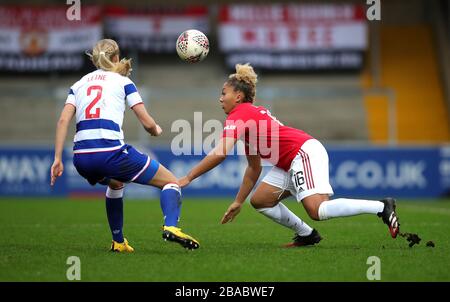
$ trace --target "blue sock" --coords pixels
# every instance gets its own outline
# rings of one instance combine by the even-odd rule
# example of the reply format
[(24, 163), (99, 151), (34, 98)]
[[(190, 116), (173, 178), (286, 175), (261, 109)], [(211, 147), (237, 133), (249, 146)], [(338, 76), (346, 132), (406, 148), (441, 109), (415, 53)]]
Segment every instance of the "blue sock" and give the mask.
[[(123, 226), (123, 188), (119, 190), (112, 190), (108, 187), (106, 195), (106, 210), (109, 224), (112, 235), (114, 241), (121, 243), (124, 242), (123, 231), (122, 232)], [(118, 195), (122, 195), (121, 197), (115, 198), (110, 197), (117, 197)]]
[(177, 226), (180, 215), (181, 207), (181, 191), (178, 185), (172, 183), (165, 185), (161, 192), (160, 199), (160, 203), (161, 207), (164, 217), (164, 226)]

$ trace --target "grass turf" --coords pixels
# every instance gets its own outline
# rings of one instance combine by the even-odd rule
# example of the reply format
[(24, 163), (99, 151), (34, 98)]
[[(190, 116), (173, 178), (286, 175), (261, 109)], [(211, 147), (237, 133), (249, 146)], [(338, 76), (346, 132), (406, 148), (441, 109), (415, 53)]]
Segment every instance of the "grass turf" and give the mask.
[[(303, 208), (291, 200), (284, 203), (312, 226), (318, 229), (324, 239), (320, 244), (313, 247), (285, 249), (282, 245), (291, 241), (293, 232), (267, 219), (246, 204), (234, 222), (221, 226), (219, 221), (231, 200), (185, 199), (183, 205), (181, 227), (200, 241), (200, 250), (187, 251), (175, 243), (165, 242), (161, 239), (162, 216), (158, 201), (126, 201), (124, 205), (125, 216), (124, 233), (135, 250), (135, 254), (118, 254), (109, 252), (110, 234), (106, 218), (104, 202), (92, 200), (40, 199), (4, 199), (0, 200), (0, 281), (66, 281), (66, 272), (70, 265), (66, 264), (68, 256), (78, 256), (81, 261), (81, 281), (318, 281), (367, 281), (366, 273), (370, 265), (366, 263), (369, 256), (378, 256), (381, 261), (381, 281), (450, 281), (450, 243), (448, 233), (450, 229), (450, 201), (399, 201), (397, 209), (401, 224), (401, 231), (418, 233), (422, 240), (420, 244), (410, 248), (405, 238), (391, 239), (387, 228), (377, 216), (363, 215), (320, 222), (309, 220)], [(430, 239), (436, 244), (435, 248), (425, 246)]]

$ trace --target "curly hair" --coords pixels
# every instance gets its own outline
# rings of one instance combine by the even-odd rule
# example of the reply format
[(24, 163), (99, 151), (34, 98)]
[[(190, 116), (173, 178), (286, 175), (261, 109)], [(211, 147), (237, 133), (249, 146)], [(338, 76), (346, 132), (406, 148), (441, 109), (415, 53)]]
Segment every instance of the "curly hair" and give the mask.
[(235, 67), (236, 69), (236, 73), (230, 75), (226, 83), (228, 85), (233, 87), (235, 91), (241, 91), (244, 95), (243, 103), (248, 102), (253, 103), (255, 99), (256, 93), (257, 74), (254, 71), (252, 66), (248, 63), (242, 65), (237, 63)]

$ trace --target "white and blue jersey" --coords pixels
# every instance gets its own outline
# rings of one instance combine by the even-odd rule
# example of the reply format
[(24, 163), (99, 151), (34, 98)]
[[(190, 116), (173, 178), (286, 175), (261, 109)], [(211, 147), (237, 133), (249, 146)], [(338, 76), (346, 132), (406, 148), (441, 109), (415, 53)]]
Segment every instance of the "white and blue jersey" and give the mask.
[(66, 103), (76, 106), (76, 134), (74, 138), (74, 153), (100, 152), (116, 150), (120, 148), (124, 145), (124, 135), (122, 130), (122, 126), (126, 104), (131, 108), (136, 105), (142, 103), (142, 99), (138, 92), (134, 83), (128, 78), (115, 73), (101, 70), (97, 70), (86, 75), (70, 88), (68, 97)]
[(66, 103), (76, 107), (76, 131), (73, 150), (74, 154), (73, 162), (79, 174), (85, 178), (93, 185), (97, 183), (107, 184), (108, 179), (115, 179), (124, 182), (135, 182), (146, 184), (154, 175), (159, 167), (159, 163), (138, 151), (131, 146), (124, 143), (124, 136), (122, 127), (126, 106), (131, 107), (143, 103), (135, 85), (130, 79), (113, 72), (105, 71), (99, 69), (86, 75), (70, 88)]

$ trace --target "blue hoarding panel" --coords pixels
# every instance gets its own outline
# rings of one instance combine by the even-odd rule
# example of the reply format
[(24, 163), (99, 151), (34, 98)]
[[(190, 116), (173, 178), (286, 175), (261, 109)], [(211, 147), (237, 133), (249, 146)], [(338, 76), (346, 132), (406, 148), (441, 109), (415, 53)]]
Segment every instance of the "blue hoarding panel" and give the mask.
[(439, 182), (440, 177), (438, 169), (439, 163), (439, 148), (338, 148), (328, 147), (330, 162), (330, 181), (336, 195), (354, 197), (380, 197), (387, 196), (408, 197), (412, 198), (438, 196), (444, 192)]
[(0, 150), (0, 195), (9, 196), (36, 196), (63, 195), (67, 194), (65, 174), (58, 180), (58, 186), (50, 187), (50, 168), (53, 162), (54, 155), (53, 150), (44, 148), (32, 148), (14, 147), (8, 148), (2, 147)]
[[(327, 146), (330, 160), (330, 181), (336, 196), (363, 198), (379, 198), (385, 196), (413, 198), (431, 198), (447, 195), (450, 191), (450, 147), (413, 147), (409, 148), (399, 147), (394, 148), (384, 147), (345, 147)], [(65, 150), (64, 157), (65, 170), (63, 176), (58, 179), (55, 187), (50, 187), (50, 167), (53, 161), (53, 150), (49, 148), (25, 147), (0, 147), (0, 196), (38, 196), (104, 193), (105, 186), (90, 186), (77, 172), (72, 163), (72, 153), (70, 149)], [(229, 156), (222, 164), (194, 181), (182, 191), (184, 196), (213, 196), (233, 198), (239, 188), (247, 162), (245, 156)], [(178, 177), (183, 176), (204, 157), (198, 156), (174, 155), (169, 148), (158, 148), (152, 149), (136, 146), (143, 152), (158, 160)], [(159, 196), (159, 189), (130, 183), (125, 191), (126, 197), (137, 198), (153, 198)], [(263, 174), (270, 169), (265, 168)]]

